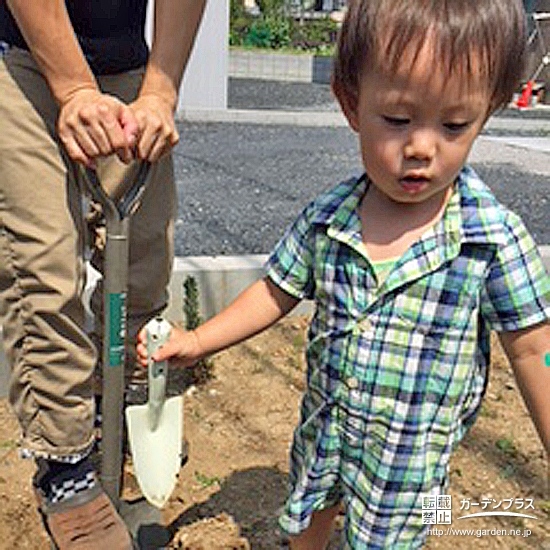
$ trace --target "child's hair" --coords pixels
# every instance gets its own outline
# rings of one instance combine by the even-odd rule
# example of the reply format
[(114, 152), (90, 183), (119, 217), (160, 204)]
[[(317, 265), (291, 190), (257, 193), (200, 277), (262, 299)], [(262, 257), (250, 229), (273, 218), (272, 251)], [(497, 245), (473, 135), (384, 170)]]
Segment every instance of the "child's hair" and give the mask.
[(440, 63), (447, 75), (456, 74), (469, 76), (476, 73), (486, 80), (491, 92), (490, 113), (506, 105), (510, 100), (523, 75), (526, 47), (526, 19), (521, 0), (349, 0), (348, 10), (340, 32), (333, 70), (332, 83), (337, 94), (345, 94), (348, 100), (355, 101), (358, 95), (361, 76), (370, 68), (394, 72), (404, 60), (413, 62), (428, 38), (434, 38), (434, 61)]

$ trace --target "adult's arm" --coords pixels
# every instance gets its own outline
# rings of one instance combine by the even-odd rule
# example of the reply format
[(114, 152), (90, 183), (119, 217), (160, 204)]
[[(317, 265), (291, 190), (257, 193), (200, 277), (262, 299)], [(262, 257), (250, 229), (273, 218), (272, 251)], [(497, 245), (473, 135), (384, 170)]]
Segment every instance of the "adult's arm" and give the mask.
[(91, 70), (80, 47), (67, 12), (64, 0), (33, 1), (25, 0), (7, 0), (7, 4), (12, 13), (31, 52), (47, 82), (60, 109), (58, 121), (58, 134), (72, 159), (91, 166), (95, 157), (117, 152), (123, 161), (130, 161), (132, 157), (131, 149), (137, 133), (137, 123), (130, 109), (114, 97), (101, 93)]
[(174, 119), (180, 85), (204, 11), (206, 0), (155, 0), (155, 15), (152, 47), (142, 86), (137, 100), (131, 105), (139, 124), (140, 134), (137, 150), (139, 158), (154, 161), (176, 144), (179, 138)]

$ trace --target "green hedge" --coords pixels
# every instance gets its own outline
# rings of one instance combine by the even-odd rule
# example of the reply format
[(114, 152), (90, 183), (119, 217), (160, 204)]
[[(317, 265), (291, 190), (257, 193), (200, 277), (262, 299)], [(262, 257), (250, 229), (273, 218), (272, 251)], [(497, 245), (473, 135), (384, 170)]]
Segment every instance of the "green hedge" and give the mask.
[(231, 0), (230, 31), (230, 45), (271, 49), (289, 48), (321, 54), (331, 54), (336, 40), (338, 25), (327, 17), (316, 19), (299, 21), (292, 17), (284, 14), (282, 7), (284, 3), (280, 0), (266, 0), (262, 1), (263, 10), (259, 16), (252, 16), (243, 9), (242, 0)]

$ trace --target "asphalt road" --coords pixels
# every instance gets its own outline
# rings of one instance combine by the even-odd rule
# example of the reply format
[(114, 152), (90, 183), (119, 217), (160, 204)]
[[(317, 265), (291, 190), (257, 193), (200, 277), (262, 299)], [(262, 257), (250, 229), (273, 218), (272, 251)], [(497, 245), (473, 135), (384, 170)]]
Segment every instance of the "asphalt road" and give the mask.
[[(261, 124), (257, 124), (180, 122), (181, 140), (174, 152), (179, 199), (178, 219), (176, 225), (176, 256), (265, 254), (274, 246), (286, 227), (309, 201), (322, 191), (351, 175), (359, 173), (361, 168), (356, 136), (346, 127), (316, 127)], [(539, 244), (550, 244), (549, 204), (550, 198), (550, 153), (512, 144), (514, 136), (535, 137), (545, 145), (550, 143), (550, 118), (543, 120), (543, 128), (533, 126), (532, 113), (509, 113), (498, 119), (498, 131), (489, 129), (487, 133), (508, 136), (495, 141), (483, 135), (472, 151), (471, 162), (502, 202), (517, 212), (524, 220)], [(328, 86), (239, 80), (229, 80), (229, 108), (329, 111), (336, 109)]]

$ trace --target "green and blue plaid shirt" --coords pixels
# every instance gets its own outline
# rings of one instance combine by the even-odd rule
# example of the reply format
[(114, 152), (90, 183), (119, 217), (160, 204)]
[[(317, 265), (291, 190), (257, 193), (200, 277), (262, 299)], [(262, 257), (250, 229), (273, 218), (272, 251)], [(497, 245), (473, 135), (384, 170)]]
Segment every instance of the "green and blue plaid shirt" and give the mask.
[(266, 266), (267, 274), (276, 285), (298, 299), (313, 299), (315, 310), (308, 334), (308, 388), (303, 400), (301, 423), (295, 433), (292, 455), (292, 491), (281, 524), (290, 533), (300, 533), (308, 524), (312, 511), (324, 507), (336, 490), (348, 503), (346, 539), (350, 548), (414, 548), (421, 545), (426, 534), (421, 519), (421, 494), (439, 494), (445, 485), (450, 453), (477, 415), (487, 382), (491, 331), (515, 331), (547, 320), (550, 316), (550, 282), (534, 242), (520, 219), (500, 204), (470, 167), (461, 171), (443, 217), (400, 257), (385, 280), (379, 285), (362, 243), (358, 207), (368, 185), (366, 177), (346, 181), (318, 198), (306, 208), (277, 245)]

